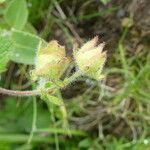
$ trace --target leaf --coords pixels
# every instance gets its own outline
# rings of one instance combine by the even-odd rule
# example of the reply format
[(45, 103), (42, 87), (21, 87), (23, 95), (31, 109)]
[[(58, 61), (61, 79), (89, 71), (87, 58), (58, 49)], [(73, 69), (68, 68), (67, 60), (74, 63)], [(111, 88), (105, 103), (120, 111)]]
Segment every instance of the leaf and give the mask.
[(27, 21), (28, 16), (28, 12), (27, 5), (25, 0), (12, 0), (8, 5), (6, 9), (5, 14), (4, 16), (6, 21), (10, 26), (10, 27), (14, 27), (13, 28), (21, 30), (25, 25)]
[(0, 4), (1, 3), (5, 2), (5, 0), (0, 0)]
[[(31, 97), (27, 99), (25, 98), (22, 99), (29, 101), (27, 102), (23, 101), (18, 104), (18, 107), (16, 104), (15, 97), (6, 97), (5, 100), (5, 104), (1, 110), (0, 115), (0, 130), (2, 130), (4, 131), (0, 132), (0, 136), (2, 132), (5, 133), (11, 132), (15, 133), (18, 132), (22, 132), (27, 131), (27, 132), (31, 130), (31, 124), (33, 117), (31, 114), (33, 113), (33, 107), (32, 102), (33, 98)], [(38, 128), (42, 128), (49, 127), (49, 122), (50, 124), (51, 120), (49, 117), (49, 112), (43, 107), (42, 107), (39, 102), (39, 105), (37, 105), (37, 120), (36, 124)], [(9, 111), (12, 110), (14, 111)], [(1, 147), (0, 148), (2, 150)], [(13, 119), (10, 119), (11, 118)], [(17, 121), (14, 121), (15, 120)]]
[(27, 32), (34, 34), (37, 34), (37, 32), (33, 25), (29, 22), (27, 22), (24, 27), (22, 31)]
[(47, 98), (49, 102), (59, 106), (62, 105), (63, 105), (62, 99), (60, 99), (60, 98), (55, 96), (47, 95)]
[(58, 106), (62, 106), (63, 104), (63, 102), (61, 98), (53, 95), (49, 95), (46, 91), (42, 90), (44, 91), (41, 91), (41, 98), (47, 103), (48, 107), (51, 107), (51, 104), (58, 105)]
[(42, 40), (38, 37), (32, 34), (26, 32), (20, 31), (14, 29), (13, 31), (12, 29), (12, 33), (11, 38), (14, 44), (14, 47), (13, 52), (11, 56), (11, 60), (13, 60), (15, 62), (26, 64), (34, 64), (35, 60), (36, 52), (39, 46), (40, 40)]
[(83, 139), (83, 140), (79, 142), (78, 146), (81, 148), (89, 148), (92, 144), (92, 143), (91, 139), (87, 138), (85, 139)]
[(100, 0), (103, 4), (104, 5), (105, 5), (111, 1), (112, 0)]
[(0, 73), (5, 71), (6, 69), (7, 62), (9, 61), (10, 51), (12, 47), (12, 42), (6, 37), (2, 37), (1, 35), (0, 40)]

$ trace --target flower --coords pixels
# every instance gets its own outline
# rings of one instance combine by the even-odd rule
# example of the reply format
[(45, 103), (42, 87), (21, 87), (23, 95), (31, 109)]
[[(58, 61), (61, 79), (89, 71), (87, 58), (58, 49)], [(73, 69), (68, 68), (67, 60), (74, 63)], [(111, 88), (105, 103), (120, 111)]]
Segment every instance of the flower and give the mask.
[(54, 81), (59, 80), (65, 69), (68, 66), (69, 60), (66, 56), (65, 49), (65, 47), (58, 44), (58, 42), (54, 40), (47, 44), (47, 46), (43, 48), (40, 48), (37, 53), (36, 62), (35, 67), (34, 74), (39, 77), (45, 77), (49, 78)]
[(90, 77), (98, 80), (101, 79), (102, 76), (101, 73), (106, 60), (106, 52), (102, 52), (103, 49), (105, 45), (104, 43), (97, 45), (98, 41), (98, 35), (91, 40), (86, 43), (78, 50), (74, 52), (74, 57), (76, 61), (77, 65), (79, 68), (79, 70), (85, 74)]

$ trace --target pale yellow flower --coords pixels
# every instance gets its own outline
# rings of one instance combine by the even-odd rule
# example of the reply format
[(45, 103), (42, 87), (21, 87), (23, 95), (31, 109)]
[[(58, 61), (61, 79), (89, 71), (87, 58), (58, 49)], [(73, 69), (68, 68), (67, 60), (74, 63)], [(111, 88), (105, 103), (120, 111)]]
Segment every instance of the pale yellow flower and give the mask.
[(64, 46), (59, 45), (57, 41), (50, 41), (52, 42), (48, 43), (46, 47), (39, 49), (37, 54), (36, 61), (35, 70), (35, 74), (40, 77), (47, 77), (51, 79), (52, 80), (59, 80), (59, 79), (64, 71), (69, 62), (69, 59), (66, 57), (65, 48)]
[(106, 44), (102, 43), (98, 45), (97, 46), (98, 41), (98, 37), (96, 36), (91, 40), (84, 44), (79, 50), (74, 52), (74, 56), (77, 64), (79, 68), (83, 73), (92, 78), (100, 80), (102, 76), (101, 73), (106, 60), (106, 52), (104, 52), (102, 51), (104, 47), (104, 45)]

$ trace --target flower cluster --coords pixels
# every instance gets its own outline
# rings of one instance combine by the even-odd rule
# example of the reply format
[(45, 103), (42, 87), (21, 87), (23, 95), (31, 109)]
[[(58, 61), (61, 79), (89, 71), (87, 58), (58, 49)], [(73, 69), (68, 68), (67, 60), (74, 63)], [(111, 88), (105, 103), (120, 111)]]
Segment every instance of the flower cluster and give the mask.
[[(39, 49), (37, 53), (36, 63), (34, 73), (37, 77), (44, 77), (48, 78), (52, 81), (59, 81), (61, 76), (68, 65), (69, 64), (69, 60), (66, 56), (65, 49), (66, 48), (60, 45), (59, 45), (57, 41), (50, 41), (52, 42), (48, 43), (46, 47), (42, 48)], [(74, 52), (74, 58), (78, 67), (78, 68), (81, 73), (86, 75), (97, 80), (100, 80), (102, 76), (101, 73), (106, 60), (106, 52), (103, 52), (103, 49), (105, 44), (103, 43), (102, 43), (98, 45), (98, 37), (96, 36), (91, 40), (86, 43), (79, 49), (75, 51)]]

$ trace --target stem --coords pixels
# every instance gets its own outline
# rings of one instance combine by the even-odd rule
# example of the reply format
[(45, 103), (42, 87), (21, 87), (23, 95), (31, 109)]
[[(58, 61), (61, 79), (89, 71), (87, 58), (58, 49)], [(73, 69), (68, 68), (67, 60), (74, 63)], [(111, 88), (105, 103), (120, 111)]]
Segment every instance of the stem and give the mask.
[[(54, 111), (53, 105), (51, 105), (51, 104), (47, 98), (45, 98), (45, 100), (47, 104), (48, 109), (51, 114), (51, 118), (55, 129), (56, 127), (55, 121), (57, 120), (55, 120)], [(55, 144), (56, 150), (59, 150), (59, 145), (58, 134), (56, 131), (54, 134)]]
[[(27, 96), (36, 96), (41, 95), (41, 91), (39, 90), (24, 91), (21, 91), (11, 90), (0, 87), (0, 94), (4, 94), (12, 96), (26, 97)], [(68, 84), (72, 82), (82, 74), (80, 73), (82, 72), (78, 71), (76, 72), (70, 77), (65, 79), (64, 82), (65, 85), (63, 87), (67, 86)], [(51, 93), (55, 90), (52, 89), (48, 89), (48, 93)]]
[(37, 114), (37, 104), (36, 97), (33, 97), (33, 118), (31, 131), (29, 136), (28, 143), (29, 145), (31, 143), (32, 139), (33, 139), (34, 133), (35, 132), (37, 128), (36, 128)]
[[(55, 129), (56, 127), (56, 122), (54, 114), (54, 109), (52, 105), (51, 110), (49, 107), (51, 114), (51, 118), (53, 122)], [(59, 150), (59, 141), (57, 132), (55, 132), (54, 135), (55, 140), (55, 144), (56, 150)]]
[(125, 71), (125, 76), (127, 80), (129, 75), (128, 69), (129, 71), (128, 67), (128, 64), (125, 57), (125, 50), (123, 45), (123, 41), (124, 41), (129, 31), (129, 27), (126, 27), (123, 33), (119, 42), (118, 47), (120, 55), (122, 66)]
[[(41, 91), (39, 90), (24, 91), (8, 90), (10, 89), (1, 88), (0, 86), (0, 93), (3, 94), (9, 95), (12, 96), (20, 96), (18, 97), (22, 96), (20, 97), (32, 96), (36, 96), (41, 95)], [(48, 92), (51, 93), (53, 92), (53, 89), (48, 89)]]
[(67, 77), (64, 81), (64, 85), (65, 83), (64, 87), (76, 80), (77, 77), (78, 79), (79, 75), (80, 77), (82, 73), (80, 71), (76, 71), (73, 75), (68, 78)]
[(0, 93), (13, 96), (33, 96), (40, 95), (40, 91), (39, 90), (25, 91), (21, 91), (11, 90), (3, 88), (0, 87)]

